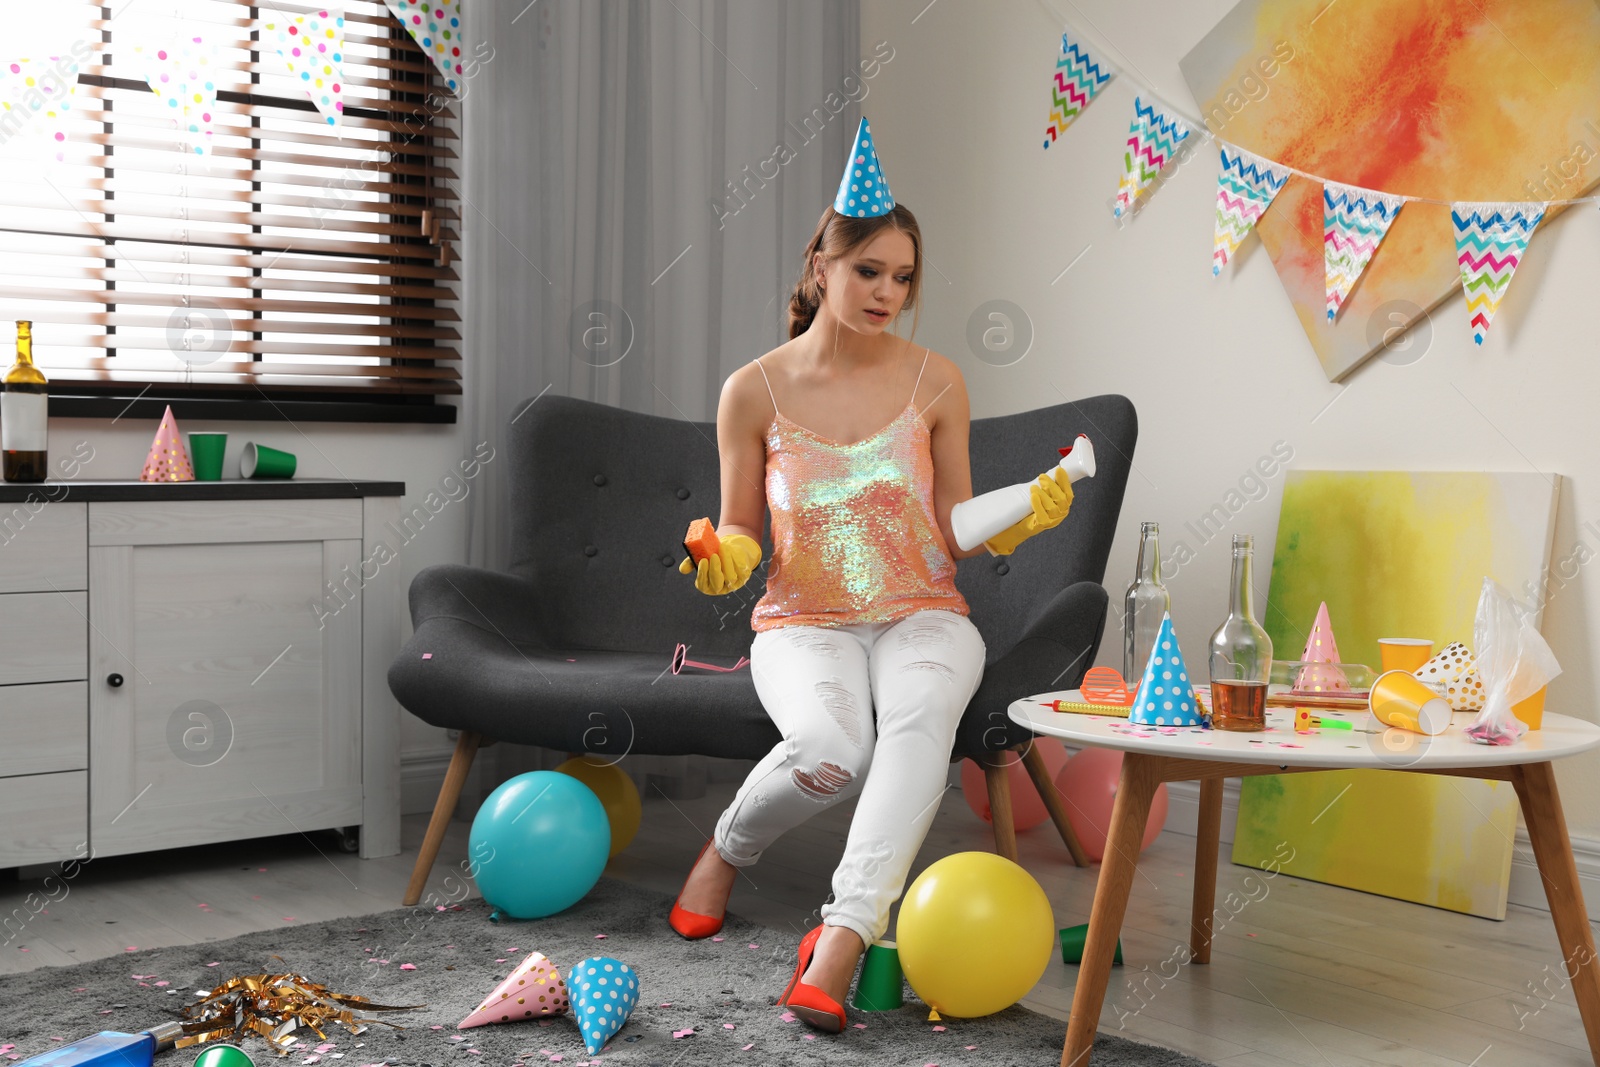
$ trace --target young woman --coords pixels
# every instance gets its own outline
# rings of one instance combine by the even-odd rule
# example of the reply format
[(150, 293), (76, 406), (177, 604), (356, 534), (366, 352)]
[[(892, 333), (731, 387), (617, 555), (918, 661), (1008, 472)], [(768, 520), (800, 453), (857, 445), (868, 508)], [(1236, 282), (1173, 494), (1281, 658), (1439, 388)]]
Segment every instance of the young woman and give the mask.
[[(954, 505), (971, 498), (968, 395), (955, 363), (887, 330), (916, 301), (921, 277), (921, 235), (912, 213), (882, 192), (876, 215), (846, 214), (853, 167), (879, 176), (864, 120), (836, 205), (823, 211), (789, 307), (790, 341), (731, 374), (722, 391), (717, 415), (721, 473), (720, 552), (694, 569), (697, 590), (717, 596), (741, 587), (760, 562), (764, 511), (771, 507), (774, 551), (765, 594), (752, 611), (751, 669), (758, 694), (784, 739), (751, 771), (691, 870), (669, 922), (685, 938), (707, 937), (719, 930), (738, 867), (752, 865), (780, 834), (850, 796), (860, 797), (821, 923), (802, 939), (795, 976), (779, 1002), (812, 1025), (836, 1033), (846, 1026), (842, 1005), (864, 947), (882, 935), (943, 794), (956, 727), (984, 672), (985, 646), (954, 583), (955, 561), (985, 551), (956, 549), (949, 516)], [(1031, 491), (1034, 512), (986, 544), (997, 555), (1064, 519), (1073, 493), (1063, 473), (1041, 476)]]

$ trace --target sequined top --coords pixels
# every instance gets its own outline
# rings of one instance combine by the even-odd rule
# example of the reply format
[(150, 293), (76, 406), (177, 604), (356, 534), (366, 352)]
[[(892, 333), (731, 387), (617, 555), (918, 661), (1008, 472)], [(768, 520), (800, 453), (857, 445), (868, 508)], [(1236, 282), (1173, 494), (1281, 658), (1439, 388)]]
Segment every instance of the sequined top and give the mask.
[(790, 625), (836, 626), (897, 621), (920, 610), (941, 609), (968, 616), (970, 609), (954, 583), (956, 569), (938, 525), (933, 498), (934, 475), (929, 430), (917, 410), (913, 399), (890, 424), (866, 439), (847, 445), (825, 439), (782, 416), (774, 399), (775, 416), (766, 433), (766, 494), (771, 513), (774, 550), (768, 569), (766, 592), (752, 612), (752, 630), (759, 631)]

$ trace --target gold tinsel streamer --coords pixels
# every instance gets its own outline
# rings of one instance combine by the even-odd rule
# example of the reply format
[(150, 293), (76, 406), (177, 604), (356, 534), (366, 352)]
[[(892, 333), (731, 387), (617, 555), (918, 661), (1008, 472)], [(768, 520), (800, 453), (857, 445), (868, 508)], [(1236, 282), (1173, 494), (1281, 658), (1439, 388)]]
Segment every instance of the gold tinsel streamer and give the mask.
[(405, 1028), (382, 1020), (358, 1017), (355, 1011), (370, 1012), (416, 1010), (427, 1005), (393, 1006), (376, 1004), (361, 996), (336, 993), (298, 974), (286, 973), (236, 977), (224, 982), (202, 998), (184, 1007), (184, 1035), (174, 1043), (177, 1049), (217, 1040), (241, 1039), (248, 1033), (258, 1034), (285, 1056), (291, 1049), (297, 1028), (308, 1027), (322, 1040), (327, 1040), (325, 1030), (341, 1023), (352, 1034), (362, 1034), (370, 1022), (401, 1029)]

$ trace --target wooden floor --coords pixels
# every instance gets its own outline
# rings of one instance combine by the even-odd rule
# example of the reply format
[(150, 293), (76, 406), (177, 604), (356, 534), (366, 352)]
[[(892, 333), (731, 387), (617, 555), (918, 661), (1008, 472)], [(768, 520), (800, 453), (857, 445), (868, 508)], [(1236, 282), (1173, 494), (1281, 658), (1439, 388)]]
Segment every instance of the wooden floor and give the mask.
[[(1562, 967), (1554, 933), (1546, 913), (1514, 908), (1505, 922), (1497, 923), (1234, 867), (1223, 857), (1216, 900), (1237, 913), (1221, 928), (1211, 965), (1181, 965), (1188, 930), (1194, 838), (1165, 832), (1142, 857), (1123, 934), (1125, 966), (1115, 970), (1100, 1028), (1233, 1067), (1369, 1064), (1575, 1067), (1592, 1063)], [(71, 963), (142, 948), (219, 939), (254, 931), (397, 907), (426, 821), (416, 816), (405, 819), (403, 855), (369, 862), (339, 851), (333, 835), (293, 836), (92, 861), (67, 885), (68, 893), (0, 946), (0, 974)], [(846, 804), (791, 832), (739, 881), (730, 907), (753, 921), (799, 931), (814, 921), (844, 842), (853, 805)], [(736, 786), (715, 782), (701, 800), (646, 799), (643, 829), (634, 843), (607, 867), (609, 876), (672, 893)], [(1086, 922), (1096, 874), (1073, 868), (1048, 823), (1018, 836), (1022, 862), (1050, 894), (1059, 926)], [(947, 795), (911, 876), (938, 857), (962, 850), (992, 850), (990, 834), (954, 789)], [(1024, 1004), (1065, 1020), (1076, 974), (1056, 957)], [(442, 895), (466, 889), (445, 880), (466, 854), (467, 823), (454, 823), (429, 889)], [(36, 880), (0, 882), (0, 918), (29, 914), (25, 894), (40, 887)]]

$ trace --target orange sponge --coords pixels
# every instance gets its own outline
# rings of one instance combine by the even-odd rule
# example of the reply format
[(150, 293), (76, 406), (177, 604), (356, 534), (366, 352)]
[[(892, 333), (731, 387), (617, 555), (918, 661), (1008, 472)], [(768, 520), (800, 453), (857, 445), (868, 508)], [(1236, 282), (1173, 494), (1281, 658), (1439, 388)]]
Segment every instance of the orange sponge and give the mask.
[(691, 522), (683, 541), (684, 546), (690, 557), (697, 565), (700, 560), (716, 555), (720, 546), (720, 541), (709, 518), (701, 518)]

